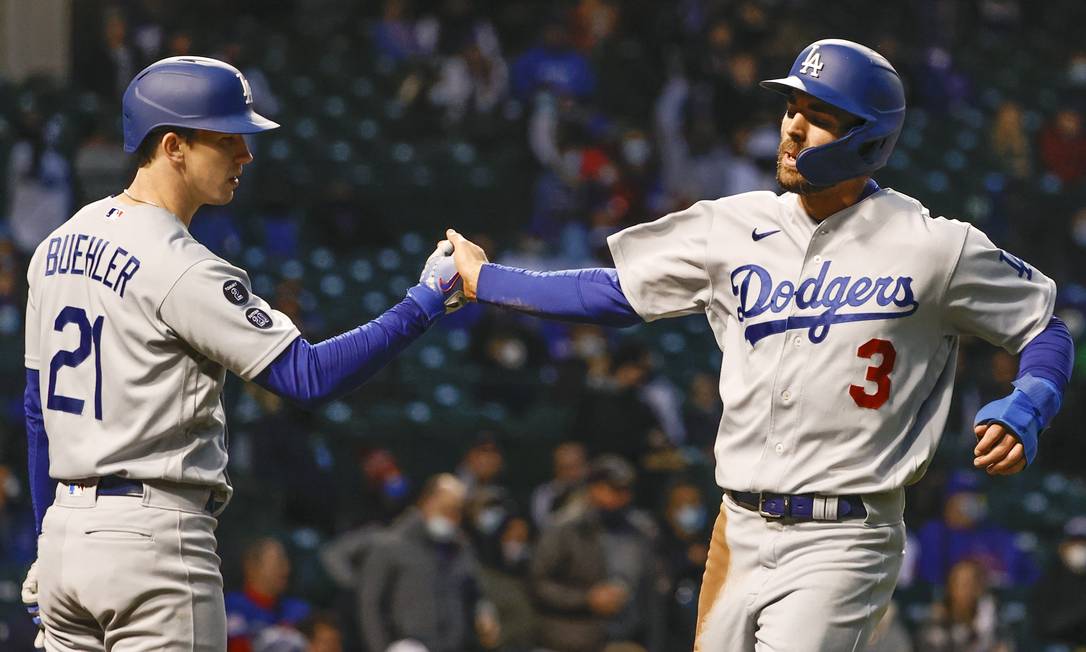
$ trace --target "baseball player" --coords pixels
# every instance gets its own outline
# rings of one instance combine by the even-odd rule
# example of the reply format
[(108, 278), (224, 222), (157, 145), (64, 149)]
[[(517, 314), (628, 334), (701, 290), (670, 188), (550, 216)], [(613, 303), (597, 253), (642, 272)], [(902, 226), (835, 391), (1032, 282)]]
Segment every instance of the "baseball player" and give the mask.
[(725, 494), (713, 534), (700, 600), (696, 651), (844, 651), (861, 649), (891, 599), (904, 548), (903, 488), (921, 478), (937, 447), (949, 410), (960, 334), (973, 334), (1022, 356), (1013, 394), (985, 406), (977, 416), (974, 466), (996, 476), (1020, 472), (1035, 457), (1038, 434), (1058, 411), (1074, 352), (1069, 332), (1053, 314), (1055, 284), (1037, 269), (1001, 249), (968, 223), (932, 217), (919, 201), (877, 184), (870, 176), (887, 162), (905, 119), (904, 89), (888, 60), (860, 44), (830, 38), (803, 48), (787, 77), (761, 83), (786, 98), (776, 176), (785, 193), (754, 192), (703, 202), (650, 223), (634, 226), (608, 238), (616, 268), (537, 273), (488, 264), (483, 251), (449, 230), (468, 298), (544, 316), (620, 326), (695, 313), (704, 313), (724, 355), (719, 386), (724, 408), (715, 448), (717, 481)]
[(322, 343), (309, 344), (289, 318), (253, 293), (247, 273), (212, 253), (189, 235), (188, 226), (199, 206), (229, 203), (252, 156), (242, 135), (274, 129), (279, 125), (253, 112), (249, 84), (238, 70), (218, 60), (179, 56), (154, 63), (134, 77), (123, 98), (124, 145), (140, 165), (129, 188), (84, 207), (40, 244), (29, 265), (25, 363), (28, 378), (25, 399), (32, 491), (39, 528), (38, 559), (24, 584), (24, 601), (39, 611), (44, 647), (49, 650), (225, 650), (227, 622), (213, 528), (232, 491), (227, 473), (226, 423), (221, 398), (226, 370), (308, 406), (357, 387), (461, 300), (447, 241), (426, 262), (420, 284), (409, 289), (405, 299), (371, 322)]

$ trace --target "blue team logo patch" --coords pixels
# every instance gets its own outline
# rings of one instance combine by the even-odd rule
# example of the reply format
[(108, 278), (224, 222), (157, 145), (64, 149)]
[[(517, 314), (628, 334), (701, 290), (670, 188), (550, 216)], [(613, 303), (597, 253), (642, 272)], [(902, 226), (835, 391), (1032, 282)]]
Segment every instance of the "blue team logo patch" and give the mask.
[(753, 346), (763, 338), (786, 331), (805, 329), (811, 342), (816, 344), (824, 341), (832, 324), (862, 321), (887, 320), (907, 317), (915, 313), (919, 306), (912, 287), (912, 277), (905, 276), (876, 278), (843, 276), (829, 277), (831, 261), (826, 260), (815, 278), (808, 278), (797, 285), (787, 280), (775, 283), (769, 271), (758, 265), (742, 265), (731, 273), (731, 289), (739, 301), (737, 317), (741, 323), (768, 313), (777, 314), (790, 310), (792, 304), (803, 310), (823, 308), (821, 312), (811, 315), (794, 315), (747, 325), (744, 332), (745, 339)]
[(258, 308), (250, 308), (245, 314), (248, 321), (256, 327), (260, 329), (270, 329), (273, 324), (272, 318), (265, 312)]
[(230, 303), (240, 306), (245, 305), (249, 300), (250, 296), (248, 290), (240, 280), (231, 280), (224, 283), (222, 290), (225, 297)]

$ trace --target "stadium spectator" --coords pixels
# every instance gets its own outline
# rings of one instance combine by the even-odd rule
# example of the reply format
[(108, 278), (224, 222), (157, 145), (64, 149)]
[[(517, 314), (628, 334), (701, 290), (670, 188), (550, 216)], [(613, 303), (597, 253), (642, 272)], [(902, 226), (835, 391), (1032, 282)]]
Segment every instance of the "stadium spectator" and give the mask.
[(1056, 113), (1040, 134), (1040, 155), (1046, 171), (1065, 184), (1073, 184), (1081, 181), (1086, 174), (1086, 133), (1081, 112), (1071, 108), (1063, 108)]
[(23, 490), (21, 479), (5, 464), (0, 463), (0, 567), (9, 564), (20, 569), (30, 565), (37, 557), (37, 538), (34, 529), (34, 521), (27, 504), (22, 498)]
[[(260, 652), (257, 643), (264, 630), (270, 627), (282, 627), (293, 629), (310, 614), (310, 606), (303, 600), (284, 596), (288, 587), (291, 570), (290, 560), (283, 545), (275, 538), (262, 538), (247, 546), (242, 559), (243, 581), (243, 590), (227, 593), (225, 599), (227, 616), (228, 652)], [(276, 631), (267, 635), (262, 645), (271, 645), (273, 641), (294, 638)]]
[(687, 445), (694, 447), (711, 456), (716, 439), (722, 411), (718, 382), (716, 378), (707, 373), (694, 374), (686, 393), (687, 402), (684, 411), (684, 418), (687, 435)]
[(457, 470), (457, 477), (463, 484), (469, 495), (484, 488), (496, 486), (505, 466), (504, 457), (496, 436), (493, 432), (485, 431), (478, 434), (475, 440), (465, 453)]
[(344, 652), (343, 637), (338, 622), (327, 613), (317, 612), (299, 624), (299, 629), (308, 644), (304, 652)]
[(370, 27), (369, 33), (372, 44), (378, 55), (387, 57), (394, 61), (401, 61), (411, 59), (423, 54), (412, 12), (410, 0), (385, 0), (381, 18)]
[(588, 479), (586, 501), (581, 509), (567, 511), (541, 534), (530, 567), (533, 589), (540, 613), (540, 642), (543, 647), (558, 652), (596, 652), (609, 643), (636, 642), (652, 652), (663, 651), (663, 617), (658, 591), (658, 565), (653, 551), (655, 528), (647, 517), (630, 509), (636, 477), (634, 467), (619, 457), (605, 454), (594, 461)]
[(483, 597), (479, 587), (477, 561), (460, 527), (467, 490), (464, 484), (451, 475), (441, 474), (431, 478), (422, 489), (417, 509), (411, 509), (376, 537), (370, 546), (361, 570), (360, 626), (368, 652), (385, 652), (391, 645), (409, 640), (417, 642), (430, 652), (458, 652), (474, 645), (477, 640), (486, 648), (493, 648), (501, 633), (492, 605)]
[(655, 114), (657, 141), (660, 150), (662, 181), (670, 209), (688, 205), (698, 200), (720, 198), (729, 184), (729, 167), (731, 163), (731, 154), (718, 132), (712, 113), (711, 98), (705, 89), (693, 87), (689, 80), (681, 76), (674, 76), (666, 82), (656, 103)]
[(59, 117), (46, 118), (32, 105), (19, 115), (19, 138), (11, 147), (7, 165), (8, 224), (11, 236), (19, 250), (29, 257), (40, 242), (69, 217), (73, 194), (70, 163), (57, 148), (61, 122)]
[(610, 372), (600, 385), (590, 387), (578, 407), (573, 431), (584, 434), (586, 444), (591, 453), (617, 453), (636, 464), (643, 456), (656, 448), (665, 438), (654, 411), (641, 395), (649, 381), (652, 368), (649, 349), (641, 342), (627, 341), (620, 346), (611, 360)]
[(555, 447), (552, 454), (552, 479), (538, 486), (533, 490), (531, 498), (531, 514), (535, 525), (540, 531), (551, 524), (557, 512), (570, 502), (573, 497), (582, 490), (588, 471), (587, 453), (583, 443), (574, 441), (566, 441)]
[(1035, 588), (1032, 615), (1038, 631), (1044, 639), (1053, 643), (1059, 643), (1072, 647), (1086, 645), (1086, 602), (1081, 597), (1086, 594), (1086, 516), (1076, 516), (1066, 523), (1058, 549), (1058, 555), (1045, 575)]
[(450, 123), (459, 123), (468, 116), (487, 118), (507, 96), (509, 80), (508, 67), (498, 51), (486, 53), (476, 42), (472, 41), (465, 44), (455, 55), (445, 58), (442, 62), (437, 82), (430, 88), (429, 101), (444, 110), (445, 118)]
[(920, 632), (920, 643), (926, 652), (1011, 652), (1013, 648), (1001, 621), (995, 596), (989, 591), (984, 566), (976, 561), (965, 559), (953, 565), (948, 576), (945, 598), (932, 605), (928, 622)]
[(490, 487), (477, 492), (469, 499), (466, 514), (469, 525), (468, 530), (480, 561), (479, 580), (484, 594), (496, 607), (501, 629), (498, 647), (503, 652), (527, 652), (533, 649), (537, 636), (537, 619), (528, 586), (526, 574), (528, 561), (531, 553), (530, 526), (506, 490)]
[(943, 517), (924, 524), (919, 531), (919, 575), (932, 586), (940, 586), (947, 581), (954, 566), (964, 560), (971, 560), (982, 567), (986, 575), (986, 581), (997, 587), (1028, 586), (1037, 580), (1038, 570), (1030, 554), (1018, 545), (1014, 533), (989, 521), (986, 495), (983, 491), (975, 471), (956, 471), (951, 476), (946, 487)]
[(124, 92), (133, 76), (141, 69), (143, 64), (136, 49), (131, 46), (128, 33), (128, 18), (118, 6), (105, 8), (101, 17), (101, 40), (95, 42), (85, 55), (74, 59), (75, 77), (84, 88), (94, 93), (111, 106)]
[(1033, 156), (1032, 147), (1025, 129), (1022, 108), (1016, 102), (1006, 101), (999, 106), (993, 118), (989, 135), (989, 145), (994, 165), (1018, 181), (1026, 179), (1032, 174)]
[(570, 96), (583, 99), (589, 97), (595, 90), (595, 77), (588, 59), (571, 47), (569, 29), (562, 17), (550, 16), (542, 26), (540, 44), (522, 54), (513, 62), (511, 73), (514, 96), (524, 101), (529, 100), (539, 91), (547, 91), (559, 96)]
[(692, 483), (682, 480), (671, 485), (666, 493), (659, 544), (661, 558), (667, 579), (667, 650), (692, 649), (697, 622), (697, 602), (707, 557), (711, 526), (716, 516), (716, 508), (710, 512), (699, 488)]

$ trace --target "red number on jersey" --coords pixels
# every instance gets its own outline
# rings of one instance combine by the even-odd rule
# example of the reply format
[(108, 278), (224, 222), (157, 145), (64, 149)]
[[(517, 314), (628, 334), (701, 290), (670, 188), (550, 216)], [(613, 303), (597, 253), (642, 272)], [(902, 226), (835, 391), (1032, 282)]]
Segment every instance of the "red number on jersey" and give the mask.
[(849, 394), (859, 407), (871, 409), (878, 409), (888, 400), (891, 387), (891, 380), (889, 375), (893, 370), (896, 358), (896, 351), (890, 341), (881, 339), (872, 339), (859, 347), (857, 351), (858, 357), (870, 359), (877, 355), (881, 355), (881, 362), (876, 366), (867, 367), (866, 380), (874, 382), (878, 385), (874, 394), (867, 393), (865, 387), (857, 385), (850, 385)]

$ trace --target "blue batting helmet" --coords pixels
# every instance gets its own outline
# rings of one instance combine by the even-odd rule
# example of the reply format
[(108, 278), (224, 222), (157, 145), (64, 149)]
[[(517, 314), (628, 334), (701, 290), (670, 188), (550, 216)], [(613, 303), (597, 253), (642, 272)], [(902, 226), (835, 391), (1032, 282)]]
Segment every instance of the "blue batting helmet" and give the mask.
[(276, 128), (278, 124), (254, 112), (251, 90), (245, 77), (233, 66), (212, 58), (189, 56), (166, 58), (148, 66), (131, 81), (123, 97), (122, 109), (125, 152), (134, 152), (152, 129), (162, 126), (182, 127), (237, 134), (255, 133)]
[(834, 142), (802, 150), (796, 160), (797, 169), (811, 183), (817, 186), (828, 186), (851, 178), (869, 175), (884, 166), (888, 160), (903, 126), (906, 107), (902, 82), (897, 72), (885, 58), (870, 48), (847, 40), (824, 39), (807, 46), (796, 59), (787, 77), (762, 81), (763, 87), (786, 95), (800, 90), (858, 117), (863, 121)]

